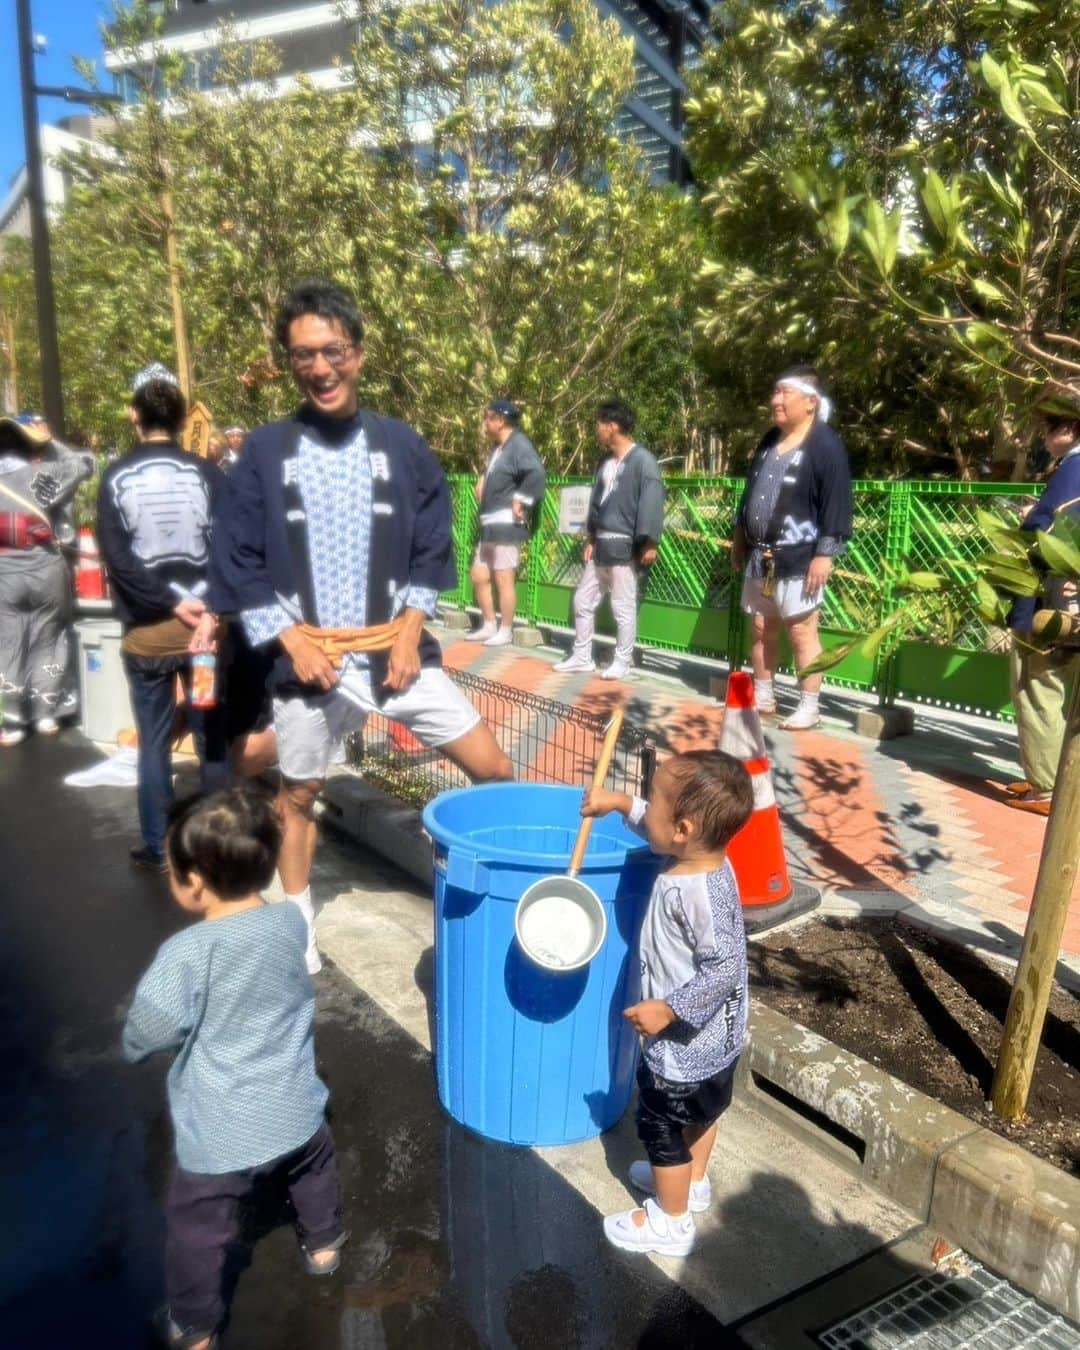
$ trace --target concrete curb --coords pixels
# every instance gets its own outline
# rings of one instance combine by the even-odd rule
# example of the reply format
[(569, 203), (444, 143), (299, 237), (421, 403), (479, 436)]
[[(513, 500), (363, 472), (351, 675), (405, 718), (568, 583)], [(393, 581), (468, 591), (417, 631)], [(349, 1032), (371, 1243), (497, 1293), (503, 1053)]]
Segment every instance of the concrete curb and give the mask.
[[(740, 1065), (740, 1092), (755, 1106), (806, 1137), (983, 1262), (1065, 1315), (1080, 1318), (1080, 1181), (781, 1014), (758, 1003), (751, 1013), (751, 1044)], [(398, 866), (430, 893), (433, 879), (431, 848), (417, 810), (368, 785), (347, 769), (328, 779), (320, 809), (323, 822)]]
[(433, 885), (433, 861), (431, 843), (423, 829), (419, 810), (366, 783), (349, 770), (343, 769), (330, 774), (316, 809), (322, 822), (399, 867), (430, 893)]
[(742, 1092), (766, 1113), (782, 1116), (791, 1127), (812, 1138), (887, 1195), (905, 1205), (937, 1231), (1048, 1305), (1072, 1318), (1080, 1318), (1080, 1181), (779, 1013), (759, 1004), (752, 1010), (750, 1047), (741, 1064)]

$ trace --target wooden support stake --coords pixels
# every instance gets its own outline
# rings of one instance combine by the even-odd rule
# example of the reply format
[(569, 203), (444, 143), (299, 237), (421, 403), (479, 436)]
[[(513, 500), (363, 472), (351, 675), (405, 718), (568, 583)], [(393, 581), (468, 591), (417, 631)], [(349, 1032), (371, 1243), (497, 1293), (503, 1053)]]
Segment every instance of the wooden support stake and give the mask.
[(176, 235), (175, 216), (171, 191), (165, 188), (160, 195), (170, 300), (172, 313), (178, 378), (181, 391), (190, 404), (192, 387), (190, 352), (182, 297), (181, 276)]
[(1068, 708), (1064, 740), (1036, 884), (1009, 1006), (992, 1089), (992, 1106), (998, 1115), (1010, 1121), (1023, 1115), (1026, 1107), (1063, 934), (1080, 863), (1080, 678), (1075, 678)]

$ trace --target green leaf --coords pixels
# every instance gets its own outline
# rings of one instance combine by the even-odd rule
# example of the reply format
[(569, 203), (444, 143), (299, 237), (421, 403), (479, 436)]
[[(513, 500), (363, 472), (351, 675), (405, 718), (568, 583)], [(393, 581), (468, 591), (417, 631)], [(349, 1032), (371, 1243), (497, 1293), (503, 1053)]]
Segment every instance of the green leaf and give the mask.
[(984, 569), (984, 577), (994, 587), (1014, 595), (1027, 596), (1035, 596), (1041, 588), (1041, 582), (1034, 569), (1022, 567), (1012, 559), (1007, 559), (1003, 562), (996, 562)]
[(998, 92), (1002, 109), (1006, 116), (1015, 124), (1030, 133), (1032, 129), (1030, 122), (1020, 106), (1011, 84), (1004, 79)]
[(992, 302), (1008, 303), (1008, 299), (1004, 293), (997, 285), (982, 278), (975, 278), (972, 282), (973, 289), (983, 298)]
[(989, 624), (1003, 624), (1007, 617), (1008, 607), (1003, 601), (1001, 597), (983, 577), (977, 577), (976, 582), (976, 612)]
[(1037, 531), (1036, 535), (1040, 554), (1052, 572), (1058, 575), (1080, 579), (1080, 549), (1059, 536), (1043, 531)]
[(987, 84), (994, 92), (998, 92), (1006, 80), (1006, 73), (996, 60), (988, 52), (984, 52), (979, 63), (983, 77)]
[(1042, 111), (1054, 116), (1068, 116), (1067, 111), (1052, 94), (1045, 84), (1034, 80), (1026, 79), (1018, 83), (1018, 89), (1032, 105)]
[(825, 212), (825, 221), (830, 242), (837, 254), (843, 254), (848, 242), (850, 233), (850, 216), (845, 201), (839, 199)]
[(926, 175), (921, 194), (922, 199), (934, 228), (944, 241), (951, 238), (955, 228), (955, 215), (950, 195), (943, 181), (936, 171), (930, 169)]
[(979, 526), (997, 553), (1027, 563), (1034, 541), (1031, 532), (1007, 525), (1001, 518), (981, 509), (976, 509), (976, 516)]
[(939, 574), (928, 572), (911, 572), (905, 578), (903, 584), (911, 589), (922, 592), (940, 591), (945, 583), (943, 578)]

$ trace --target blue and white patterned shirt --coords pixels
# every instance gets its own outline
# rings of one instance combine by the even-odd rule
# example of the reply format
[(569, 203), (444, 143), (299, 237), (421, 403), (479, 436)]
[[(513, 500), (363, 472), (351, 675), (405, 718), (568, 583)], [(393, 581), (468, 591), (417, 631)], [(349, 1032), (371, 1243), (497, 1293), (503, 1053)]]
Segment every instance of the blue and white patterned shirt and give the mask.
[[(317, 620), (320, 627), (363, 627), (367, 625), (372, 513), (372, 463), (362, 426), (352, 440), (340, 446), (325, 445), (305, 432), (297, 448), (299, 490), (305, 513)], [(269, 641), (297, 621), (279, 603), (244, 612), (242, 618), (250, 640), (258, 646)], [(438, 595), (434, 590), (409, 585), (394, 597), (393, 612), (396, 616), (406, 606), (422, 610), (429, 618), (435, 615)], [(364, 653), (348, 653), (342, 667), (366, 668), (369, 660)]]
[(168, 1095), (180, 1167), (192, 1173), (219, 1174), (257, 1167), (291, 1153), (307, 1142), (322, 1124), (328, 1092), (316, 1073), (313, 1039), (314, 993), (306, 967), (307, 923), (296, 904), (283, 902), (196, 924), (165, 942), (137, 988), (122, 1035), (125, 1058), (136, 1063), (159, 1051), (176, 1052), (168, 1077)]
[[(644, 915), (639, 942), (642, 1000), (655, 999), (668, 1003), (679, 1019), (658, 1036), (643, 1037), (643, 1058), (656, 1076), (671, 1082), (701, 1082), (730, 1066), (743, 1051), (748, 1023), (748, 981), (745, 927), (736, 879), (729, 861), (721, 868), (710, 872), (682, 875), (661, 874), (656, 880)], [(637, 798), (628, 823), (640, 832), (646, 805)]]

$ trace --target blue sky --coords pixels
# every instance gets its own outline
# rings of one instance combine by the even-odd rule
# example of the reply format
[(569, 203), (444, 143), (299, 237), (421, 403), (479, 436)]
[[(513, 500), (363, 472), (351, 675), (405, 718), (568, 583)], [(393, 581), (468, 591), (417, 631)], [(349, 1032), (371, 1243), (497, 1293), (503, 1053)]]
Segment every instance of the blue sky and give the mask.
[[(98, 25), (99, 17), (108, 10), (103, 0), (31, 0), (34, 31), (49, 38), (47, 55), (36, 58), (37, 83), (58, 85), (81, 84), (70, 64), (73, 56), (85, 56), (100, 61), (102, 51)], [(24, 156), (16, 31), (15, 0), (0, 0), (0, 200), (5, 195), (11, 178), (23, 163)], [(86, 110), (57, 100), (41, 99), (39, 103), (39, 117), (42, 122), (55, 121), (66, 114)], [(111, 82), (102, 77), (103, 88), (111, 88)]]

